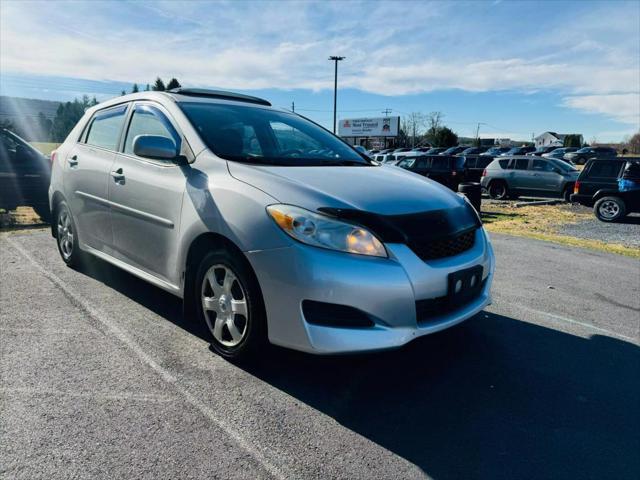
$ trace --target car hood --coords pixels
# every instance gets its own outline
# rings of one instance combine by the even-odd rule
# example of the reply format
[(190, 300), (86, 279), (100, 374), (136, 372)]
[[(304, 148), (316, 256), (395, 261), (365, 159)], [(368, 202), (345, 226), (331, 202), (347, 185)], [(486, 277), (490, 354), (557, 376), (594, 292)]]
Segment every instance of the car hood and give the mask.
[(358, 167), (354, 166), (295, 167), (281, 166), (265, 166), (228, 162), (229, 171), (232, 176), (265, 192), (282, 203), (290, 204), (313, 210), (320, 208), (353, 209), (384, 215), (399, 215), (458, 207), (465, 203), (462, 198), (447, 188), (435, 182), (397, 167), (385, 166)]

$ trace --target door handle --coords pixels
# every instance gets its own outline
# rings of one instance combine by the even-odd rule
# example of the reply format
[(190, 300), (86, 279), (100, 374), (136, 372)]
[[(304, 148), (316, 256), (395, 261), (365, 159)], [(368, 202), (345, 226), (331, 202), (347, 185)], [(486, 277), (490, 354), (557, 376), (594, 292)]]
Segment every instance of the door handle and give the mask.
[(114, 179), (117, 183), (118, 182), (124, 181), (125, 177), (122, 167), (118, 169), (110, 172), (110, 174)]
[(77, 166), (78, 164), (78, 159), (77, 155), (73, 155), (72, 157), (68, 157), (67, 160), (69, 166)]

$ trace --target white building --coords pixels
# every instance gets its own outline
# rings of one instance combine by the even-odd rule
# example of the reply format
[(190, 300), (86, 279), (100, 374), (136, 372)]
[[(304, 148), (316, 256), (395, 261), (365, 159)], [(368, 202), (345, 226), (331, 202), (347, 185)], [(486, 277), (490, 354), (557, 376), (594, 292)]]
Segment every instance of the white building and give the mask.
[[(564, 140), (566, 136), (571, 134), (559, 134), (555, 132), (549, 132), (549, 131), (535, 137), (535, 147), (554, 146), (560, 147), (564, 145)], [(582, 135), (579, 135), (581, 145), (584, 143)]]

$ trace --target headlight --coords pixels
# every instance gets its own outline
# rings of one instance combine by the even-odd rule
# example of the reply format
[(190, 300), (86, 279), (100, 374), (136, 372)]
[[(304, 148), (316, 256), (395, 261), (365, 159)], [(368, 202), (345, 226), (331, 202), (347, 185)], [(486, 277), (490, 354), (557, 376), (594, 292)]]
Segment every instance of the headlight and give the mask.
[(291, 205), (278, 204), (267, 207), (267, 212), (284, 232), (300, 242), (314, 246), (356, 254), (383, 257), (387, 257), (386, 249), (378, 239), (370, 232), (362, 227), (344, 222), (331, 217), (319, 214)]

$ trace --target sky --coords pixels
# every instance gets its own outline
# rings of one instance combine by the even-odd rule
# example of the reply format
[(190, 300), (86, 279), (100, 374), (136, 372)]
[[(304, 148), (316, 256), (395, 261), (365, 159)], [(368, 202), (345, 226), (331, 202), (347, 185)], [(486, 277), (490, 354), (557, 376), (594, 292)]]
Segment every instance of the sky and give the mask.
[(0, 0), (0, 95), (65, 101), (86, 94), (105, 101), (134, 84), (152, 83), (158, 75), (166, 81), (175, 76), (185, 86), (226, 89), (264, 97), (278, 107), (290, 108), (329, 127), (333, 124), (333, 63), (327, 59), (331, 54), (347, 57), (339, 65), (338, 118), (382, 117), (382, 111), (390, 108), (392, 116), (441, 111), (446, 124), (460, 135), (474, 137), (479, 124), (480, 136), (526, 140), (545, 131), (583, 134), (586, 141), (615, 142), (640, 130), (640, 1), (576, 1), (366, 2), (350, 1), (298, 2), (112, 1), (37, 1)]

